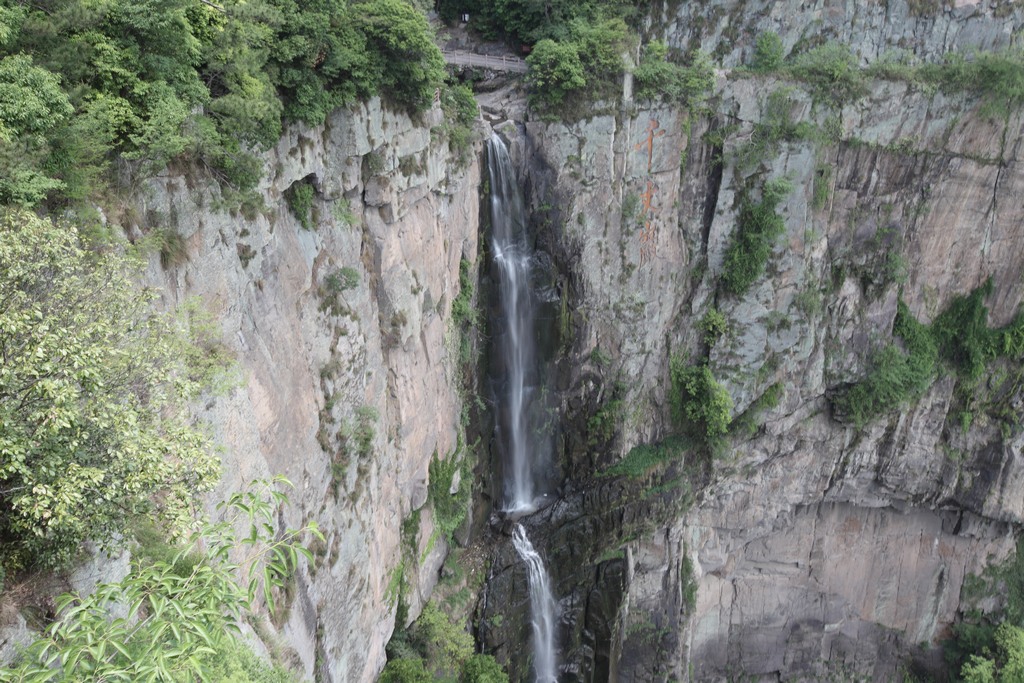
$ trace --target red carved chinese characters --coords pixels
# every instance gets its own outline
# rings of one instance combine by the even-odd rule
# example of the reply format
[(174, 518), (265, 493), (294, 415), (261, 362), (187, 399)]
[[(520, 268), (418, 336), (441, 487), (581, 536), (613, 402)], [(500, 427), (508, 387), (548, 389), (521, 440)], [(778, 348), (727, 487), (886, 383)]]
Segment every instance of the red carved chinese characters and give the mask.
[(647, 152), (647, 179), (644, 191), (641, 195), (641, 207), (640, 218), (643, 226), (640, 233), (640, 265), (642, 266), (650, 262), (656, 255), (657, 227), (655, 219), (655, 196), (658, 190), (657, 184), (650, 178), (653, 170), (653, 154), (655, 139), (665, 135), (665, 131), (659, 129), (660, 125), (658, 120), (651, 119), (648, 126), (646, 140), (635, 145), (635, 150)]

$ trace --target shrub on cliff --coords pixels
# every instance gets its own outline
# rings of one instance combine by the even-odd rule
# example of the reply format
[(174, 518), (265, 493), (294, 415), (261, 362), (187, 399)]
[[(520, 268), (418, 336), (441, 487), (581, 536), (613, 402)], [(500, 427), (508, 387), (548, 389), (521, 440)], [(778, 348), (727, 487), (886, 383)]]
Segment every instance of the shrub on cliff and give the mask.
[(713, 446), (727, 434), (731, 420), (732, 400), (725, 388), (717, 382), (706, 364), (688, 365), (680, 357), (674, 357), (670, 364), (670, 375), (671, 385), (669, 397), (671, 412), (674, 423), (682, 430), (692, 434), (706, 444)]
[(857, 427), (862, 427), (875, 416), (921, 396), (936, 376), (939, 351), (929, 329), (914, 318), (904, 303), (900, 300), (894, 324), (894, 334), (903, 341), (903, 346), (889, 345), (878, 351), (872, 356), (867, 376), (841, 393), (834, 402), (836, 415), (844, 420), (853, 422)]
[(688, 65), (677, 64), (668, 60), (668, 46), (660, 41), (653, 41), (644, 48), (644, 55), (634, 73), (635, 98), (642, 100), (662, 100), (684, 102), (692, 107), (703, 101), (714, 85), (714, 72), (707, 55), (699, 51), (695, 52), (690, 56)]
[(69, 562), (85, 539), (107, 541), (119, 536), (132, 516), (156, 513), (181, 531), (190, 523), (195, 496), (213, 486), (219, 467), (204, 433), (191, 422), (185, 405), (222, 362), (215, 347), (209, 354), (195, 345), (186, 323), (151, 310), (152, 292), (139, 290), (133, 279), (141, 264), (115, 250), (99, 253), (84, 249), (73, 226), (59, 225), (21, 210), (0, 214), (0, 343), (4, 358), (0, 371), (0, 564), (8, 570), (32, 567), (55, 567)]
[(763, 188), (761, 201), (755, 202), (748, 197), (742, 197), (736, 231), (726, 251), (722, 268), (722, 282), (726, 291), (735, 295), (742, 295), (763, 274), (777, 238), (785, 232), (785, 220), (775, 211), (778, 204), (792, 189), (792, 183), (786, 178), (779, 178), (767, 183)]
[(918, 72), (925, 81), (936, 83), (944, 90), (953, 93), (968, 92), (981, 98), (983, 102), (983, 112), (991, 116), (1005, 117), (1024, 102), (1024, 52), (1017, 48), (996, 52), (977, 52), (968, 54), (950, 53), (945, 55), (943, 63), (920, 66)]
[(867, 92), (866, 79), (859, 67), (858, 60), (848, 46), (831, 42), (798, 55), (794, 59), (791, 69), (792, 75), (808, 84), (814, 97), (838, 107), (863, 97)]
[(834, 401), (836, 417), (861, 427), (878, 415), (920, 397), (942, 369), (940, 359), (954, 372), (970, 394), (992, 361), (1001, 357), (1017, 359), (1024, 357), (1024, 346), (1019, 342), (1024, 336), (1024, 315), (1019, 315), (1006, 326), (996, 329), (988, 328), (988, 310), (983, 301), (993, 290), (990, 280), (969, 294), (955, 297), (929, 327), (917, 321), (903, 302), (899, 302), (892, 333), (902, 341), (901, 345), (890, 344), (873, 354), (866, 376), (839, 393)]

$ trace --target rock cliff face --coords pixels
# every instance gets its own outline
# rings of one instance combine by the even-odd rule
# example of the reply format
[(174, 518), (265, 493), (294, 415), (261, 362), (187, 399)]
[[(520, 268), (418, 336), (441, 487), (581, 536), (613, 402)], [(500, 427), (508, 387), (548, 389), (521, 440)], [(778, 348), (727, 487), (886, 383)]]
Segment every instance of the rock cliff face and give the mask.
[[(416, 122), (371, 103), (336, 113), (320, 128), (292, 128), (265, 160), (270, 173), (260, 189), (267, 209), (249, 216), (222, 208), (208, 181), (185, 174), (161, 178), (150, 186), (141, 211), (179, 231), (187, 240), (188, 261), (166, 271), (154, 262), (150, 278), (164, 287), (168, 305), (179, 305), (192, 296), (215, 316), (224, 343), (237, 360), (243, 380), (225, 396), (211, 399), (204, 410), (223, 449), (222, 493), (236, 490), (252, 479), (282, 473), (296, 485), (280, 522), (295, 526), (314, 519), (327, 537), (314, 565), (298, 575), (280, 635), (307, 676), (322, 681), (372, 681), (382, 667), (395, 618), (396, 572), (402, 572), (401, 521), (426, 504), (428, 468), (432, 455), (452, 457), (456, 450), (462, 402), (453, 379), (451, 305), (459, 290), (460, 259), (477, 260), (479, 166), (475, 158), (462, 162), (439, 133), (442, 115), (436, 108)], [(431, 590), (447, 548), (442, 538), (432, 542), (433, 522), (427, 506), (416, 531), (418, 567), (408, 569), (410, 612), (414, 617)], [(311, 183), (315, 190), (311, 229), (302, 228), (283, 196), (294, 183)]]
[[(1016, 2), (709, 1), (656, 4), (646, 30), (677, 48), (705, 48), (724, 66), (707, 112), (644, 102), (574, 123), (527, 120), (520, 100), (491, 96), (488, 114), (511, 144), (533, 212), (535, 236), (558, 292), (556, 386), (561, 408), (561, 499), (525, 523), (550, 564), (561, 615), (566, 680), (820, 680), (830, 675), (892, 680), (909, 655), (934, 665), (934, 647), (966, 605), (964, 578), (1008, 557), (1024, 515), (1024, 433), (1004, 417), (1021, 409), (1020, 392), (998, 397), (1004, 418), (982, 409), (965, 432), (958, 415), (963, 399), (951, 374), (942, 377), (917, 401), (857, 429), (832, 414), (833, 392), (865, 374), (872, 351), (890, 339), (900, 297), (923, 323), (991, 278), (990, 322), (1006, 324), (1024, 299), (1023, 114), (993, 119), (974, 100), (899, 82), (875, 82), (866, 96), (833, 112), (815, 103), (800, 84), (729, 72), (749, 59), (758, 32), (776, 30), (787, 48), (834, 39), (849, 44), (866, 64), (899, 47), (929, 61), (955, 49), (1005, 47), (1024, 21)], [(224, 449), (223, 494), (269, 474), (285, 474), (295, 485), (282, 524), (316, 521), (327, 536), (314, 564), (297, 575), (277, 634), (299, 669), (321, 681), (374, 680), (395, 624), (398, 579), (405, 575), (411, 617), (429, 597), (448, 548), (436, 532), (427, 487), (431, 457), (459, 457), (462, 412), (451, 318), (462, 262), (478, 262), (481, 173), (478, 156), (450, 152), (437, 108), (415, 122), (374, 102), (336, 113), (320, 128), (293, 127), (267, 156), (263, 211), (231, 211), (207, 178), (181, 171), (153, 181), (140, 198), (140, 216), (186, 237), (188, 260), (165, 268), (154, 261), (148, 275), (174, 307), (195, 296), (213, 316), (242, 373), (239, 385), (201, 408)], [(636, 446), (669, 436), (669, 369), (672, 356), (704, 359), (752, 427), (732, 434), (722, 455), (710, 461), (685, 452), (654, 481), (595, 477)], [(501, 533), (483, 532), (496, 548), (479, 609), (478, 638), (522, 680), (529, 673), (526, 577)], [(762, 275), (743, 296), (726, 295), (718, 285), (744, 194), (786, 175), (796, 188), (778, 207), (786, 226)], [(783, 140), (753, 164), (744, 154), (773, 94), (781, 92), (788, 117), (832, 132), (825, 138)], [(290, 211), (285, 192), (304, 184), (315, 188), (310, 230)], [(727, 332), (710, 346), (699, 323), (712, 308), (722, 314)], [(988, 376), (981, 386), (992, 397), (1000, 383)]]
[[(1024, 137), (1020, 112), (993, 118), (974, 100), (898, 82), (875, 82), (867, 96), (833, 111), (814, 103), (799, 84), (725, 72), (709, 114), (648, 105), (571, 124), (532, 122), (502, 130), (515, 140), (537, 220), (538, 237), (560, 265), (576, 345), (566, 350), (565, 415), (579, 423), (595, 413), (595, 404), (581, 399), (619, 382), (621, 435), (611, 452), (658, 440), (669, 431), (667, 398), (670, 355), (704, 354), (699, 321), (712, 307), (724, 315), (728, 331), (707, 352), (709, 368), (735, 401), (734, 416), (763, 407), (748, 434), (733, 435), (693, 507), (644, 539), (625, 543), (623, 557), (574, 569), (558, 546), (562, 533), (552, 530), (547, 550), (562, 597), (570, 670), (578, 680), (719, 680), (741, 675), (753, 680), (818, 680), (834, 674), (893, 681), (912, 656), (924, 667), (941, 665), (934, 648), (967, 604), (963, 578), (1007, 557), (1022, 519), (1023, 436), (983, 413), (966, 432), (960, 426), (961, 397), (951, 374), (939, 378), (921, 399), (857, 429), (836, 419), (829, 401), (838, 388), (865, 375), (872, 351), (891, 338), (898, 297), (924, 323), (991, 278), (990, 325), (1006, 324), (1024, 297), (1018, 150)], [(651, 31), (684, 48), (700, 45), (734, 67), (747, 59), (759, 30), (776, 29), (786, 46), (837, 38), (868, 62), (897, 47), (931, 61), (950, 51), (1004, 46), (1023, 21), (1015, 5), (980, 3), (666, 3), (652, 15)], [(762, 275), (743, 296), (726, 295), (717, 285), (744, 191), (783, 175), (796, 187), (779, 208), (787, 226)], [(772, 94), (784, 90), (790, 119), (837, 128), (829, 140), (782, 142), (758, 163), (743, 162), (744, 152)], [(593, 449), (571, 447), (564, 468), (578, 483), (602, 464)], [(610, 532), (610, 546), (629, 537), (620, 521), (602, 527), (601, 506), (580, 504), (570, 516)], [(698, 586), (692, 609), (682, 600), (690, 564)], [(595, 641), (614, 652), (611, 663), (595, 660)], [(777, 407), (757, 399), (781, 389)], [(558, 530), (566, 523), (557, 511), (548, 515)], [(594, 365), (598, 354), (611, 358), (603, 370)], [(511, 635), (490, 635), (495, 648)]]

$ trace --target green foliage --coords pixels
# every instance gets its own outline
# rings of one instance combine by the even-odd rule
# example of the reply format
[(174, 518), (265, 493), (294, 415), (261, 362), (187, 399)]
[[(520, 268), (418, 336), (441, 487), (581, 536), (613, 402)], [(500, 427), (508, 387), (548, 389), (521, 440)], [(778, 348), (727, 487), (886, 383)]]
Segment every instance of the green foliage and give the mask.
[(766, 31), (758, 35), (751, 64), (752, 71), (767, 72), (776, 70), (782, 65), (785, 50), (781, 38), (773, 31)]
[(686, 365), (682, 358), (673, 357), (670, 364), (670, 373), (671, 385), (669, 399), (672, 418), (677, 427), (689, 433), (707, 445), (714, 447), (727, 432), (731, 421), (732, 400), (725, 388), (715, 380), (707, 365)]
[(645, 47), (643, 57), (639, 65), (634, 72), (635, 98), (642, 100), (660, 100), (684, 102), (693, 108), (703, 101), (714, 86), (714, 70), (707, 55), (699, 51), (691, 54), (688, 65), (679, 65), (668, 60), (668, 47), (664, 42), (653, 41)]
[(421, 652), (435, 674), (441, 673), (450, 674), (457, 672), (473, 653), (473, 640), (469, 633), (454, 623), (433, 602), (428, 602), (410, 630), (411, 642)]
[(0, 62), (0, 203), (32, 206), (44, 200), (49, 193), (64, 188), (64, 182), (52, 176), (48, 167), (53, 150), (52, 140), (55, 131), (62, 127), (73, 111), (67, 96), (60, 88), (59, 78), (54, 74), (34, 64), (30, 56), (21, 54), (4, 57)]
[(355, 268), (344, 266), (328, 276), (326, 283), (327, 291), (334, 293), (339, 293), (357, 287), (360, 281), (359, 273)]
[(611, 363), (612, 359), (609, 355), (598, 346), (595, 346), (590, 353), (590, 362), (596, 366), (601, 368), (606, 367)]
[(558, 43), (549, 39), (544, 39), (536, 44), (527, 59), (529, 67), (527, 81), (531, 89), (530, 97), (531, 105), (552, 108), (560, 107), (569, 96), (581, 93), (587, 83), (582, 62), (575, 45)]
[(465, 661), (458, 683), (509, 683), (509, 676), (493, 656), (484, 654), (475, 654)]
[(852, 422), (859, 428), (878, 415), (919, 397), (930, 385), (936, 375), (939, 350), (929, 329), (914, 318), (904, 303), (900, 300), (893, 330), (894, 334), (903, 340), (903, 349), (890, 344), (873, 355), (867, 376), (841, 393), (834, 402), (837, 415)]
[(365, 0), (352, 5), (348, 17), (354, 27), (364, 35), (369, 52), (369, 61), (376, 87), (384, 97), (411, 112), (424, 110), (430, 106), (436, 90), (444, 85), (446, 70), (444, 59), (434, 42), (432, 33), (424, 15), (402, 0)]
[(375, 424), (379, 417), (378, 411), (373, 406), (363, 405), (356, 409), (355, 423), (350, 432), (345, 435), (345, 443), (357, 456), (367, 459), (372, 455), (373, 440), (375, 436)]
[(221, 683), (293, 683), (298, 679), (279, 664), (268, 664), (243, 643), (231, 642), (221, 647), (211, 659), (208, 670), (209, 680)]
[(390, 660), (382, 673), (380, 680), (397, 683), (424, 683), (435, 680), (458, 681), (462, 683), (507, 683), (509, 678), (492, 656), (473, 653), (473, 640), (471, 635), (459, 625), (455, 623), (433, 602), (428, 602), (419, 617), (406, 632), (396, 633), (388, 647)]
[[(435, 453), (429, 465), (428, 497), (433, 507), (435, 524), (440, 532), (450, 543), (456, 530), (461, 525), (467, 516), (471, 492), (467, 458), (461, 452), (460, 448), (443, 460)], [(460, 483), (456, 494), (450, 493), (456, 472), (460, 472)]]
[(628, 48), (629, 40), (627, 26), (621, 18), (603, 18), (587, 19), (577, 18), (569, 24), (571, 43), (577, 52), (584, 71), (591, 97), (605, 97), (611, 95), (618, 87), (618, 80), (623, 70), (622, 53)]
[(785, 392), (784, 384), (776, 382), (768, 387), (761, 396), (751, 403), (747, 409), (733, 421), (730, 430), (735, 434), (750, 437), (754, 436), (761, 423), (759, 419), (764, 411), (773, 409), (778, 406)]
[(1002, 611), (982, 617), (976, 610), (966, 610), (965, 620), (953, 626), (954, 637), (943, 644), (945, 660), (950, 670), (961, 672), (961, 680), (984, 681), (1022, 680), (1018, 670), (1016, 678), (1006, 677), (1023, 661), (1024, 649), (1020, 647), (1020, 629), (1024, 620), (1024, 544), (1018, 539), (1016, 552), (1006, 563), (988, 566), (980, 576), (967, 575), (961, 592), (967, 605), (996, 593), (1005, 594), (1005, 604)]
[(830, 194), (832, 179), (832, 167), (823, 164), (816, 167), (813, 183), (812, 199), (811, 204), (814, 209), (820, 211), (827, 205)]
[(762, 275), (777, 238), (785, 232), (784, 220), (776, 211), (777, 204), (792, 189), (792, 184), (786, 178), (778, 178), (766, 184), (762, 191), (762, 200), (756, 203), (746, 196), (742, 198), (736, 232), (726, 251), (723, 263), (722, 282), (726, 291), (737, 296), (742, 294)]
[(837, 108), (866, 96), (867, 90), (864, 75), (859, 67), (858, 60), (847, 45), (831, 42), (810, 50), (796, 57), (791, 68), (794, 77), (807, 83), (814, 97)]
[[(275, 683), (292, 680), (285, 672), (259, 663), (237, 638), (243, 620), (262, 600), (273, 610), (273, 595), (296, 569), (301, 558), (312, 561), (312, 554), (298, 543), (304, 532), (323, 540), (315, 525), (278, 534), (274, 526), (277, 506), (286, 503), (284, 495), (265, 482), (257, 482), (250, 490), (237, 493), (220, 506), (228, 515), (221, 523), (204, 525), (171, 561), (136, 562), (126, 578), (117, 583), (99, 585), (90, 596), (66, 595), (58, 599), (58, 616), (42, 636), (26, 650), (16, 668), (0, 671), (0, 679), (9, 681), (122, 680), (221, 680)], [(201, 560), (183, 567), (179, 559), (197, 553)], [(236, 537), (235, 527), (248, 526), (248, 534)], [(118, 609), (128, 610), (122, 617), (116, 615)]]
[(452, 320), (460, 327), (478, 325), (478, 312), (473, 305), (473, 299), (475, 291), (474, 278), (474, 263), (462, 257), (459, 268), (459, 291), (452, 303)]
[[(993, 360), (1003, 356), (1020, 359), (1024, 350), (1020, 345), (1021, 331), (1024, 327), (1024, 315), (1019, 315), (1004, 328), (990, 329), (987, 323), (988, 311), (983, 300), (992, 292), (992, 282), (988, 281), (968, 295), (955, 297), (946, 309), (936, 317), (931, 326), (924, 326), (915, 319), (901, 300), (892, 332), (903, 340), (904, 351), (891, 344), (873, 355), (870, 370), (865, 378), (840, 394), (835, 402), (838, 415), (861, 426), (879, 414), (919, 397), (939, 372), (939, 359), (945, 361), (969, 387), (975, 385)], [(964, 417), (969, 425), (970, 413), (965, 413)]]
[(196, 493), (211, 489), (219, 469), (206, 437), (189, 419), (186, 403), (201, 390), (223, 358), (196, 347), (187, 322), (156, 313), (149, 307), (155, 293), (138, 290), (133, 280), (142, 264), (113, 250), (98, 254), (84, 250), (74, 226), (56, 224), (23, 211), (8, 211), (0, 216), (0, 347), (5, 350), (0, 382), (0, 562), (8, 569), (66, 565), (86, 538), (106, 542), (122, 534), (129, 518), (155, 513), (180, 531), (188, 526)]
[(688, 547), (684, 545), (680, 563), (680, 577), (681, 591), (683, 602), (688, 612), (692, 612), (695, 606), (698, 583), (694, 575), (694, 570), (693, 563), (690, 557)]
[(724, 316), (718, 309), (710, 308), (705, 314), (699, 322), (699, 326), (703, 334), (704, 342), (709, 345), (716, 343), (720, 338), (728, 333), (728, 324)]
[(983, 112), (991, 116), (1005, 117), (1024, 102), (1024, 53), (1018, 47), (996, 52), (977, 52), (967, 55), (956, 53), (947, 54), (943, 63), (923, 65), (916, 72), (923, 81), (937, 84), (942, 89), (951, 93), (967, 92), (979, 97), (983, 103)]
[(599, 474), (600, 477), (611, 477), (624, 476), (635, 479), (644, 478), (662, 464), (681, 460), (684, 453), (692, 447), (692, 443), (688, 439), (678, 436), (674, 436), (654, 445), (644, 444), (633, 447), (624, 458)]
[(342, 198), (336, 201), (332, 210), (332, 214), (337, 222), (348, 227), (355, 227), (360, 219), (354, 213), (348, 199)]
[(379, 92), (393, 104), (413, 112), (428, 107), (445, 77), (444, 63), (424, 15), (402, 0), (322, 0), (313, 4), (289, 0), (225, 0), (216, 4), (176, 0), (71, 0), (2, 11), (0, 28), (0, 202), (27, 205), (76, 203), (103, 195), (111, 184), (158, 171), (173, 159), (183, 159), (208, 171), (232, 201), (249, 203), (261, 169), (252, 153), (276, 143), (285, 119), (320, 124), (333, 109)]
[(1024, 680), (1024, 630), (1009, 623), (1003, 623), (994, 632), (994, 649), (971, 655), (961, 670), (961, 680), (965, 683), (1017, 683)]
[(441, 105), (445, 115), (444, 130), (448, 139), (450, 151), (458, 154), (460, 159), (464, 161), (468, 160), (471, 148), (472, 130), (479, 114), (479, 109), (471, 87), (457, 83), (449, 83), (442, 91)]
[(621, 55), (627, 50), (630, 35), (622, 18), (595, 16), (590, 18), (578, 17), (569, 23), (558, 39), (546, 38), (537, 42), (527, 60), (529, 67), (527, 81), (531, 88), (530, 101), (533, 107), (565, 117), (578, 117), (586, 114), (585, 104), (600, 99), (609, 99), (616, 96), (623, 67)]
[(955, 297), (948, 306), (933, 322), (932, 331), (944, 359), (953, 365), (959, 374), (972, 383), (979, 379), (989, 361), (1001, 354), (1003, 336), (1000, 331), (988, 329), (988, 310), (983, 300), (992, 293), (992, 282), (990, 278), (986, 283), (968, 295)]
[(304, 229), (311, 230), (315, 227), (313, 221), (313, 207), (315, 196), (315, 188), (309, 180), (303, 179), (293, 183), (285, 192), (284, 197), (290, 211)]
[(605, 397), (601, 404), (587, 420), (587, 443), (589, 447), (595, 448), (607, 443), (615, 437), (623, 418), (624, 406), (622, 395), (625, 388), (617, 384)]
[(825, 138), (825, 133), (814, 124), (795, 120), (793, 116), (793, 110), (797, 103), (793, 96), (793, 87), (784, 87), (772, 91), (766, 99), (761, 114), (760, 120), (754, 125), (749, 142), (738, 149), (737, 153), (740, 164), (743, 168), (753, 168), (775, 155), (783, 143), (793, 143), (803, 141), (819, 142)]
[(169, 228), (163, 228), (155, 231), (159, 252), (161, 266), (166, 269), (178, 266), (184, 263), (188, 259), (187, 243), (183, 235), (176, 230)]
[(433, 683), (434, 677), (426, 670), (424, 660), (418, 657), (408, 657), (388, 661), (379, 678), (379, 683)]

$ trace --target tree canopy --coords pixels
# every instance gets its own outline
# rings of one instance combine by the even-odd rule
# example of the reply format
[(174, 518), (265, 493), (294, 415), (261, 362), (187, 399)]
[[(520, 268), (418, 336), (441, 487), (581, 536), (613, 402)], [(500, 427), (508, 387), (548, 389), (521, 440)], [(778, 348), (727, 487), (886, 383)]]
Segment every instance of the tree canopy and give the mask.
[(225, 0), (214, 3), (189, 0), (54, 0), (43, 3), (0, 8), (0, 203), (27, 206), (71, 203), (102, 194), (114, 177), (153, 172), (177, 157), (191, 160), (206, 168), (225, 188), (244, 193), (254, 186), (259, 176), (249, 155), (277, 142), (284, 122), (299, 120), (318, 125), (335, 108), (378, 93), (396, 107), (414, 111), (430, 106), (435, 89), (444, 85), (445, 66), (425, 17), (403, 0)]
[(154, 312), (150, 306), (154, 293), (136, 287), (139, 262), (116, 249), (98, 253), (84, 248), (74, 226), (55, 223), (20, 209), (0, 213), (0, 534), (0, 568), (53, 567), (68, 562), (85, 539), (109, 540), (121, 533), (130, 517), (155, 511), (178, 529), (188, 526), (194, 494), (211, 488), (218, 474), (218, 463), (203, 432), (191, 422), (185, 405), (223, 360), (216, 348), (197, 348), (186, 321)]

